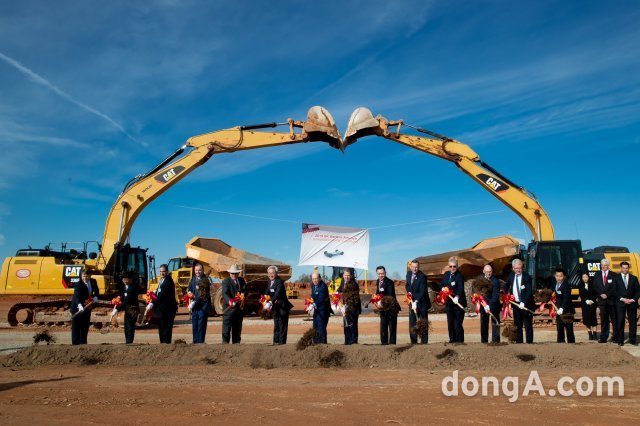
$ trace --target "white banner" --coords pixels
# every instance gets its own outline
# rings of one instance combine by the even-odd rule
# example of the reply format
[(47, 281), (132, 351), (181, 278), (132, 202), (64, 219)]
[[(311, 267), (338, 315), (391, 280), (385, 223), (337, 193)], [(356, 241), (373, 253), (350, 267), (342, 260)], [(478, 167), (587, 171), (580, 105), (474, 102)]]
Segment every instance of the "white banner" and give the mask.
[(361, 269), (368, 269), (369, 244), (369, 234), (368, 229), (353, 228), (308, 224), (302, 224), (302, 235), (299, 265), (351, 267)]

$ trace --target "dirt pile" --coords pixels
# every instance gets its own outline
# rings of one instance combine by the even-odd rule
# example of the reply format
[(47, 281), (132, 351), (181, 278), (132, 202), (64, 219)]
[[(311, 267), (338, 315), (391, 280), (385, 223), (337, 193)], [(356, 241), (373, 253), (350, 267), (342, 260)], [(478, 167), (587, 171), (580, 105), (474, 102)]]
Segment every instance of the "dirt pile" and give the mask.
[(640, 361), (617, 347), (591, 344), (560, 345), (552, 344), (487, 346), (481, 344), (449, 345), (445, 344), (385, 346), (375, 345), (342, 346), (338, 345), (316, 345), (297, 351), (295, 345), (276, 346), (256, 345), (202, 345), (180, 344), (176, 345), (89, 345), (80, 347), (64, 345), (28, 347), (18, 352), (0, 357), (0, 364), (4, 367), (29, 367), (59, 365), (94, 365), (115, 366), (208, 365), (243, 367), (255, 369), (294, 368), (370, 368), (403, 369), (418, 368), (432, 370), (454, 367), (463, 370), (516, 369), (520, 368), (581, 369), (620, 367), (640, 368)]

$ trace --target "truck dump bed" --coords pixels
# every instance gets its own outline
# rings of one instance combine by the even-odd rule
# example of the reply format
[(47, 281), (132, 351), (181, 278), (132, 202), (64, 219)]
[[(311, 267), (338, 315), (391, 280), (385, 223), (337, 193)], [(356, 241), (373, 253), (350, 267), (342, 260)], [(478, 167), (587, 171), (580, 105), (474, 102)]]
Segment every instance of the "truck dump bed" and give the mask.
[(224, 278), (228, 276), (227, 269), (234, 264), (238, 264), (243, 271), (242, 275), (248, 284), (258, 281), (267, 281), (267, 270), (268, 266), (274, 265), (278, 267), (278, 273), (280, 278), (286, 281), (291, 278), (292, 267), (278, 260), (272, 259), (242, 250), (231, 246), (219, 239), (213, 238), (206, 238), (196, 236), (189, 241), (186, 245), (186, 256), (195, 259), (211, 269), (210, 276), (220, 278)]
[(463, 274), (466, 279), (474, 278), (482, 274), (483, 267), (487, 264), (492, 264), (496, 276), (503, 279), (506, 278), (503, 274), (510, 272), (510, 262), (520, 252), (520, 242), (516, 239), (510, 236), (501, 236), (483, 240), (474, 246), (467, 249), (455, 250), (449, 252), (419, 257), (417, 259), (420, 263), (420, 270), (427, 276), (429, 281), (440, 282), (448, 268), (448, 259), (453, 256), (457, 257), (459, 265), (458, 270)]

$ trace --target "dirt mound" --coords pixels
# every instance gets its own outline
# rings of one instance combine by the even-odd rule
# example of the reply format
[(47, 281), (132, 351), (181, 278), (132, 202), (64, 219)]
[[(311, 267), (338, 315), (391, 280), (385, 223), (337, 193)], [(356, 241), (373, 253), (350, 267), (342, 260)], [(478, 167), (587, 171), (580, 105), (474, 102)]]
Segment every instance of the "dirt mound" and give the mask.
[(404, 346), (355, 345), (351, 346), (327, 345), (313, 345), (301, 351), (297, 351), (295, 345), (274, 346), (260, 345), (193, 345), (189, 344), (169, 345), (139, 345), (33, 346), (12, 354), (0, 356), (0, 365), (7, 367), (29, 367), (55, 365), (153, 366), (168, 365), (213, 365), (269, 369), (278, 368), (374, 368), (408, 369), (412, 368), (435, 369), (454, 366), (468, 370), (474, 369), (509, 368), (533, 367), (558, 369), (573, 368), (586, 369), (628, 366), (638, 368), (640, 361), (617, 347), (588, 344), (562, 345), (548, 344), (490, 346), (472, 343), (465, 345), (457, 345), (454, 350), (439, 344)]

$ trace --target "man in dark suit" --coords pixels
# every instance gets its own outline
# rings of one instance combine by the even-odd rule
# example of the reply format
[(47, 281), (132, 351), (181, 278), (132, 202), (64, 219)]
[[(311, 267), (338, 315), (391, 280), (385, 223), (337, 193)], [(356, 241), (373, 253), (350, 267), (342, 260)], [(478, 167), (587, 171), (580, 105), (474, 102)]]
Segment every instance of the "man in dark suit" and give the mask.
[(242, 326), (244, 314), (244, 309), (238, 302), (234, 305), (230, 304), (230, 300), (240, 293), (246, 298), (247, 294), (247, 286), (245, 280), (239, 275), (242, 271), (238, 264), (234, 264), (226, 271), (231, 275), (222, 281), (222, 292), (224, 308), (222, 326), (222, 342), (226, 344), (230, 343), (239, 344), (241, 341)]
[(172, 340), (172, 331), (176, 313), (178, 308), (175, 291), (175, 284), (171, 276), (168, 271), (168, 265), (162, 264), (159, 269), (160, 279), (156, 293), (156, 301), (153, 302), (154, 308), (154, 314), (158, 321), (158, 330), (160, 343), (170, 344)]
[(189, 306), (191, 312), (193, 344), (200, 344), (205, 343), (208, 317), (211, 309), (211, 284), (209, 279), (204, 273), (203, 266), (198, 263), (194, 265), (194, 274), (191, 279), (188, 289), (195, 297)]
[[(418, 343), (418, 336), (414, 333), (413, 328), (418, 320), (425, 319), (428, 321), (428, 312), (431, 307), (431, 301), (428, 294), (427, 279), (424, 273), (419, 270), (419, 261), (413, 260), (410, 265), (410, 269), (407, 273), (405, 287), (407, 294), (411, 293), (412, 304), (409, 310), (409, 330), (410, 340), (412, 344)], [(428, 344), (428, 333), (419, 336), (422, 344)]]
[[(492, 328), (492, 343), (500, 343), (500, 324), (495, 322), (500, 320), (501, 305), (500, 304), (500, 281), (493, 273), (493, 269), (491, 265), (488, 264), (483, 267), (483, 277), (491, 282), (492, 286), (488, 293), (482, 295), (488, 304), (480, 309), (481, 336), (481, 343), (488, 343), (489, 326), (489, 322), (491, 322)], [(490, 312), (493, 316), (493, 319), (490, 314)]]
[(345, 315), (343, 318), (344, 327), (345, 345), (357, 344), (359, 335), (358, 328), (359, 315), (361, 314), (362, 310), (361, 302), (359, 294), (360, 291), (359, 286), (354, 277), (354, 272), (352, 268), (346, 268), (343, 272), (343, 279), (338, 289), (338, 293), (342, 294), (345, 301)]
[(124, 311), (124, 322), (125, 344), (132, 344), (134, 340), (136, 324), (139, 315), (138, 294), (139, 294), (137, 286), (133, 284), (133, 274), (130, 272), (125, 272), (122, 276), (122, 280), (124, 287), (120, 294), (121, 304), (114, 308), (114, 313), (118, 313), (115, 311)]
[(269, 283), (264, 295), (269, 295), (273, 306), (272, 310), (274, 323), (273, 340), (273, 345), (281, 345), (286, 344), (288, 331), (288, 323), (290, 311), (293, 307), (287, 298), (285, 285), (283, 281), (277, 274), (278, 270), (274, 265), (268, 267), (267, 272)]
[(629, 327), (629, 343), (633, 345), (637, 345), (637, 312), (640, 296), (640, 285), (637, 277), (629, 273), (630, 265), (628, 262), (624, 261), (620, 263), (621, 273), (616, 275), (615, 280), (615, 285), (616, 291), (615, 296), (617, 324), (618, 345), (624, 345), (624, 333), (625, 317), (628, 317)]
[[(394, 305), (394, 309), (385, 311), (380, 311), (380, 338), (382, 346), (383, 345), (391, 344), (396, 345), (397, 325), (397, 312)], [(382, 295), (384, 297), (392, 297), (395, 301), (396, 295), (394, 282), (386, 276), (386, 270), (384, 266), (378, 266), (376, 269), (378, 279), (376, 283), (376, 294)]]
[(81, 274), (81, 280), (74, 287), (74, 294), (71, 302), (70, 311), (72, 315), (72, 345), (87, 344), (87, 340), (91, 316), (91, 304), (98, 301), (99, 291), (96, 280), (92, 279), (88, 270), (84, 269)]
[(615, 278), (616, 274), (609, 269), (611, 263), (605, 258), (600, 261), (601, 271), (594, 274), (593, 279), (593, 287), (595, 292), (598, 296), (597, 301), (600, 312), (601, 331), (600, 336), (599, 343), (606, 343), (609, 336), (610, 324), (611, 324), (612, 343), (618, 342), (615, 302)]
[(505, 288), (506, 293), (513, 296), (518, 306), (513, 308), (514, 324), (516, 331), (516, 343), (523, 343), (523, 324), (526, 332), (526, 343), (533, 343), (533, 314), (527, 310), (535, 311), (535, 303), (533, 295), (533, 285), (532, 280), (529, 274), (523, 271), (523, 261), (515, 258), (512, 262), (512, 267), (513, 271), (508, 276)]
[(555, 279), (556, 281), (554, 290), (556, 295), (556, 305), (558, 309), (556, 317), (557, 337), (557, 343), (565, 343), (565, 330), (566, 332), (566, 343), (575, 343), (575, 337), (573, 327), (573, 320), (569, 321), (563, 321), (562, 316), (569, 314), (575, 314), (575, 310), (571, 296), (571, 287), (568, 281), (566, 281), (566, 273), (561, 267), (555, 270)]
[(441, 287), (450, 287), (453, 299), (447, 298), (445, 305), (445, 311), (447, 315), (447, 319), (449, 336), (449, 343), (464, 343), (464, 331), (463, 324), (467, 299), (464, 287), (464, 276), (457, 270), (458, 266), (457, 258), (451, 257), (448, 262), (449, 271), (445, 272), (443, 279), (441, 283)]
[(315, 307), (313, 317), (313, 327), (316, 331), (316, 335), (313, 339), (313, 343), (318, 344), (327, 344), (327, 329), (328, 319), (331, 311), (328, 287), (322, 280), (318, 272), (313, 272), (312, 277), (311, 297), (313, 298)]

